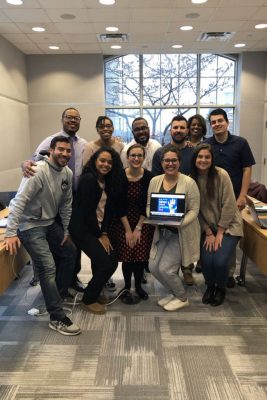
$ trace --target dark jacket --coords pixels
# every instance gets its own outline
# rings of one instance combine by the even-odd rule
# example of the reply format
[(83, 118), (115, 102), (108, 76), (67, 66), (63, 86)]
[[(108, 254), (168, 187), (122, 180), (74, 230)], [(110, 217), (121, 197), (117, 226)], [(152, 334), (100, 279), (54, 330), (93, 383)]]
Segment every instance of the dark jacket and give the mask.
[(74, 239), (80, 239), (84, 240), (87, 234), (89, 233), (99, 238), (102, 232), (107, 232), (113, 212), (111, 196), (108, 189), (106, 189), (107, 199), (104, 212), (104, 218), (102, 222), (101, 229), (99, 227), (96, 212), (97, 207), (102, 195), (102, 190), (99, 185), (96, 178), (92, 173), (89, 172), (81, 176), (78, 186), (76, 194), (74, 198), (72, 215), (70, 223), (70, 232)]

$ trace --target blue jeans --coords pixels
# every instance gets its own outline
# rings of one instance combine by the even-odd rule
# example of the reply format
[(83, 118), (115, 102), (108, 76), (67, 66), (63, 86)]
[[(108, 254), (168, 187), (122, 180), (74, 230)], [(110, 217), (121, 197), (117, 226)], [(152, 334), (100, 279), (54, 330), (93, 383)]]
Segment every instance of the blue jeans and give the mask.
[[(56, 281), (56, 274), (60, 284), (68, 286), (68, 282), (71, 282), (73, 271), (75, 266), (76, 250), (72, 244), (67, 243), (62, 246), (60, 244), (63, 239), (64, 235), (61, 225), (56, 222), (48, 226), (40, 226), (24, 231), (18, 231), (18, 236), (31, 257), (37, 271), (40, 282), (41, 289), (44, 297), (47, 310), (50, 315), (50, 320), (61, 320), (66, 316), (62, 308), (62, 301)], [(56, 269), (55, 259), (57, 263), (57, 267)]]
[(222, 241), (222, 246), (215, 252), (206, 250), (203, 246), (205, 239), (205, 234), (201, 240), (201, 261), (203, 274), (206, 282), (207, 286), (217, 285), (222, 288), (226, 287), (228, 276), (228, 266), (240, 238), (239, 236), (233, 236), (225, 234)]

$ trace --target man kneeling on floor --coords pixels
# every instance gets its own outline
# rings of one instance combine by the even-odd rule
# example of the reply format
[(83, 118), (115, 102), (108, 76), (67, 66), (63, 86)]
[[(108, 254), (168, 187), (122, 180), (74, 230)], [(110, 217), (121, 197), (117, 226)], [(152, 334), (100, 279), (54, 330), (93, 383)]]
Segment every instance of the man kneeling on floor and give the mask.
[[(35, 175), (30, 178), (23, 178), (16, 196), (10, 203), (10, 213), (8, 219), (5, 241), (6, 250), (11, 254), (15, 254), (22, 243), (34, 262), (40, 281), (41, 289), (44, 297), (47, 310), (50, 315), (49, 328), (65, 335), (76, 335), (81, 332), (80, 328), (67, 317), (62, 306), (64, 294), (60, 293), (56, 280), (56, 269), (54, 257), (60, 261), (59, 269), (63, 269), (66, 280), (71, 279), (75, 264), (76, 250), (70, 239), (68, 227), (72, 209), (72, 172), (67, 165), (71, 157), (71, 144), (68, 138), (60, 135), (52, 139), (50, 146), (50, 156), (41, 161), (37, 162)], [(54, 221), (58, 213), (62, 224)]]

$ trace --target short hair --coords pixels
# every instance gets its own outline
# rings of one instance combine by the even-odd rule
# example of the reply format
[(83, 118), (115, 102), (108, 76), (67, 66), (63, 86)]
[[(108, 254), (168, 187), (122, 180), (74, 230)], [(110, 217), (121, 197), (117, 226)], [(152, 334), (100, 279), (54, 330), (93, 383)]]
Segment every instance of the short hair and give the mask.
[(67, 111), (70, 110), (74, 110), (78, 112), (80, 116), (80, 113), (79, 112), (76, 108), (72, 107), (69, 107), (65, 109), (62, 114), (62, 120), (64, 118)]
[(143, 146), (140, 144), (137, 143), (132, 145), (127, 149), (126, 155), (127, 153), (127, 157), (129, 157), (130, 151), (133, 149), (139, 148), (142, 149), (144, 157), (145, 157), (145, 150), (144, 146)]
[(134, 119), (132, 123), (132, 129), (133, 131), (133, 126), (135, 122), (142, 120), (144, 120), (146, 123), (148, 127), (148, 123), (147, 120), (143, 117), (138, 117)]
[(182, 115), (177, 115), (173, 117), (171, 121), (171, 125), (174, 121), (185, 121), (187, 125), (187, 119)]
[(66, 143), (71, 144), (71, 142), (69, 138), (65, 136), (61, 135), (60, 136), (56, 136), (51, 140), (50, 147), (51, 149), (55, 149), (56, 146), (58, 142), (62, 142)]
[(164, 157), (167, 152), (172, 152), (176, 154), (179, 161), (181, 160), (181, 155), (179, 150), (175, 145), (169, 144), (167, 145), (162, 148), (161, 156), (160, 158), (162, 162), (164, 158)]
[(223, 115), (223, 116), (227, 123), (229, 122), (228, 117), (226, 111), (221, 108), (217, 108), (219, 109), (216, 109), (210, 112), (208, 119), (209, 117), (209, 123), (211, 119), (210, 117), (216, 115)]
[(113, 128), (113, 121), (107, 116), (98, 116), (97, 120), (96, 121), (96, 128), (97, 128), (102, 124), (105, 119), (109, 120)]
[(196, 114), (192, 116), (188, 119), (188, 129), (190, 129), (192, 123), (195, 118), (200, 124), (202, 129), (202, 131), (203, 136), (204, 138), (207, 132), (207, 128), (205, 119), (202, 115), (198, 114)]

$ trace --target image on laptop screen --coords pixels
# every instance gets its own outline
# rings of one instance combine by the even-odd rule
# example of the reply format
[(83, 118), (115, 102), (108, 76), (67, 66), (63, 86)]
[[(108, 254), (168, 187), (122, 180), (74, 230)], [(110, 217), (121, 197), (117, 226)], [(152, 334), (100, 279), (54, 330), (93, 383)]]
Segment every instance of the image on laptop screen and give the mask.
[(150, 214), (150, 218), (171, 218), (180, 219), (184, 217), (185, 211), (185, 194), (177, 194), (155, 193), (151, 193)]

